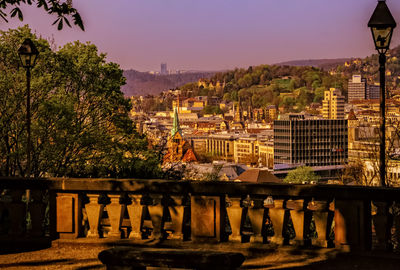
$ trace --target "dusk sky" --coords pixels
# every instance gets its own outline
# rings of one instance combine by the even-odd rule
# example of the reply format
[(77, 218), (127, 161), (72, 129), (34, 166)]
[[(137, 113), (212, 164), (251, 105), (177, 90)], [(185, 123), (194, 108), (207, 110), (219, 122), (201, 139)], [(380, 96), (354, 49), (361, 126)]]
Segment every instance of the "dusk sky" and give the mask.
[[(77, 27), (69, 28), (59, 31), (52, 24), (54, 18), (43, 11), (33, 7), (23, 8), (25, 18), (23, 22), (13, 19), (8, 24), (0, 20), (0, 29), (4, 30), (27, 24), (39, 35), (46, 37), (54, 36), (57, 46), (76, 40), (93, 42), (101, 52), (107, 53), (109, 61), (117, 62), (125, 69), (135, 69), (141, 71), (160, 70), (160, 62), (167, 62), (168, 69), (193, 70), (220, 70), (262, 64), (270, 64), (290, 60), (353, 57), (364, 57), (375, 52), (371, 35), (367, 23), (377, 3), (377, 0), (111, 0), (73, 0), (74, 6), (80, 11), (86, 28), (84, 32)], [(388, 5), (396, 21), (400, 24), (400, 0), (387, 0)], [(400, 44), (400, 25), (395, 30), (391, 48)]]

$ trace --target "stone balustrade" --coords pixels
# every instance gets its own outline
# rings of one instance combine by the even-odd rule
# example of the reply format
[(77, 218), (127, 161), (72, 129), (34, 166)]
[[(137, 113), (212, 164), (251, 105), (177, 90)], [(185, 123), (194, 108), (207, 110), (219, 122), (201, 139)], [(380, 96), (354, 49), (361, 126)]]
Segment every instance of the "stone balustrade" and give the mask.
[(53, 240), (59, 238), (86, 238), (175, 240), (184, 241), (198, 241), (214, 243), (223, 242), (245, 242), (287, 244), (343, 248), (353, 250), (390, 249), (397, 246), (400, 227), (399, 210), (397, 202), (400, 197), (400, 189), (390, 188), (329, 185), (291, 185), (287, 184), (192, 181), (89, 179), (40, 179), (0, 178), (0, 242), (35, 239)]

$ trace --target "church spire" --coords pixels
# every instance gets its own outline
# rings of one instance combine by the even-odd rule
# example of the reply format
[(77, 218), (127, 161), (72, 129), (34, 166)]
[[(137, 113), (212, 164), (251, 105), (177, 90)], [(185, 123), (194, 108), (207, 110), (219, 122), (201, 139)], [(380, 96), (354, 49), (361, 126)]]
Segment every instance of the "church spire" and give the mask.
[(174, 113), (173, 126), (171, 132), (171, 136), (173, 136), (178, 132), (180, 132), (180, 128), (178, 114), (177, 108), (174, 109)]

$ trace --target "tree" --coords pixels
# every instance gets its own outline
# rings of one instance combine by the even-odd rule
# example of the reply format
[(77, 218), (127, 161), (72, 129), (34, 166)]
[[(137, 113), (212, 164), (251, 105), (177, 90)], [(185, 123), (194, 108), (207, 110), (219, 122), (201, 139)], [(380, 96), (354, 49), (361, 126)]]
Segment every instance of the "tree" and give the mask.
[(0, 33), (0, 105), (0, 175), (11, 176), (25, 174), (26, 155), (25, 148), (26, 142), (25, 119), (25, 74), (23, 69), (18, 69), (18, 60), (14, 50), (27, 37), (32, 38), (41, 53), (36, 66), (32, 71), (32, 173), (36, 176), (117, 177), (156, 177), (160, 169), (159, 158), (156, 153), (148, 149), (147, 138), (138, 134), (128, 114), (131, 107), (130, 100), (124, 98), (120, 88), (125, 82), (122, 71), (117, 64), (106, 62), (106, 54), (99, 54), (95, 45), (88, 43), (69, 43), (56, 52), (52, 51), (47, 41), (36, 38), (27, 26)]
[(17, 16), (20, 21), (23, 21), (23, 14), (20, 8), (21, 4), (30, 5), (35, 5), (39, 8), (42, 9), (50, 15), (55, 14), (57, 15), (57, 19), (52, 23), (57, 25), (58, 30), (62, 30), (64, 23), (71, 28), (70, 20), (72, 19), (73, 23), (79, 27), (84, 30), (83, 22), (80, 15), (76, 9), (72, 7), (72, 0), (68, 0), (64, 2), (57, 0), (0, 0), (0, 16), (4, 21), (8, 22), (7, 17), (6, 11), (11, 8), (9, 14), (12, 18)]
[(208, 105), (204, 107), (202, 111), (202, 114), (221, 114), (222, 112), (222, 111), (219, 106)]
[(313, 101), (317, 103), (320, 103), (324, 98), (324, 93), (326, 89), (323, 87), (319, 87), (315, 90), (314, 95), (315, 93), (314, 99)]
[(359, 160), (358, 161), (346, 165), (344, 170), (341, 176), (340, 177), (343, 183), (343, 184), (347, 184), (356, 183), (360, 185), (370, 185), (373, 183), (372, 182), (368, 177), (366, 173), (365, 166), (365, 164)]
[(283, 182), (286, 183), (298, 184), (305, 183), (315, 183), (319, 181), (319, 176), (317, 176), (314, 172), (311, 167), (305, 166), (301, 166), (289, 172)]

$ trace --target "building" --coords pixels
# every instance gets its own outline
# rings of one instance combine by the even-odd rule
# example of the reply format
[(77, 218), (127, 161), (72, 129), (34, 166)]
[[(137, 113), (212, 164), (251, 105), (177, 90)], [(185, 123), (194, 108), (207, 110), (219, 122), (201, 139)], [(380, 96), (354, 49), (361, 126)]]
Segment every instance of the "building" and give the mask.
[(173, 122), (173, 126), (171, 130), (171, 136), (168, 138), (167, 147), (168, 152), (164, 156), (164, 164), (168, 163), (185, 162), (183, 163), (193, 162), (197, 161), (197, 157), (195, 155), (192, 147), (189, 142), (184, 139), (180, 127), (177, 109), (175, 109)]
[(348, 101), (349, 103), (355, 100), (362, 100), (366, 99), (366, 87), (367, 89), (366, 79), (361, 77), (361, 75), (354, 75), (353, 74), (352, 79), (349, 79), (348, 86)]
[(367, 85), (366, 99), (380, 99), (380, 84), (374, 84), (372, 85)]
[(273, 169), (274, 151), (273, 145), (273, 141), (266, 141), (264, 142), (260, 142), (259, 147), (259, 165), (261, 165), (268, 168), (269, 169)]
[(324, 92), (323, 109), (323, 118), (328, 119), (344, 119), (344, 109), (345, 103), (344, 96), (341, 95), (341, 91), (334, 88), (330, 88), (330, 90)]
[(166, 75), (168, 74), (167, 65), (166, 63), (161, 63), (161, 67), (160, 74), (162, 75)]
[(274, 121), (274, 168), (279, 164), (315, 166), (320, 166), (341, 165), (346, 164), (348, 157), (348, 131), (347, 120), (341, 119), (306, 119), (300, 114), (295, 117), (291, 117), (287, 120), (278, 120)]
[(368, 84), (366, 83), (366, 79), (361, 77), (361, 75), (353, 75), (352, 79), (349, 80), (348, 87), (348, 103), (352, 102), (356, 100), (375, 99), (379, 99), (380, 97), (380, 87), (379, 83), (372, 84)]
[(206, 152), (212, 154), (213, 159), (217, 159), (229, 161), (233, 161), (234, 159), (234, 143), (236, 138), (234, 135), (226, 134), (216, 134), (209, 136), (206, 140)]
[(257, 138), (257, 135), (253, 134), (245, 136), (241, 136), (234, 141), (234, 160), (236, 163), (240, 163), (252, 165), (254, 166), (258, 164), (259, 156), (259, 142)]
[(270, 105), (266, 107), (265, 118), (266, 122), (272, 122), (277, 119), (277, 110), (275, 105)]

